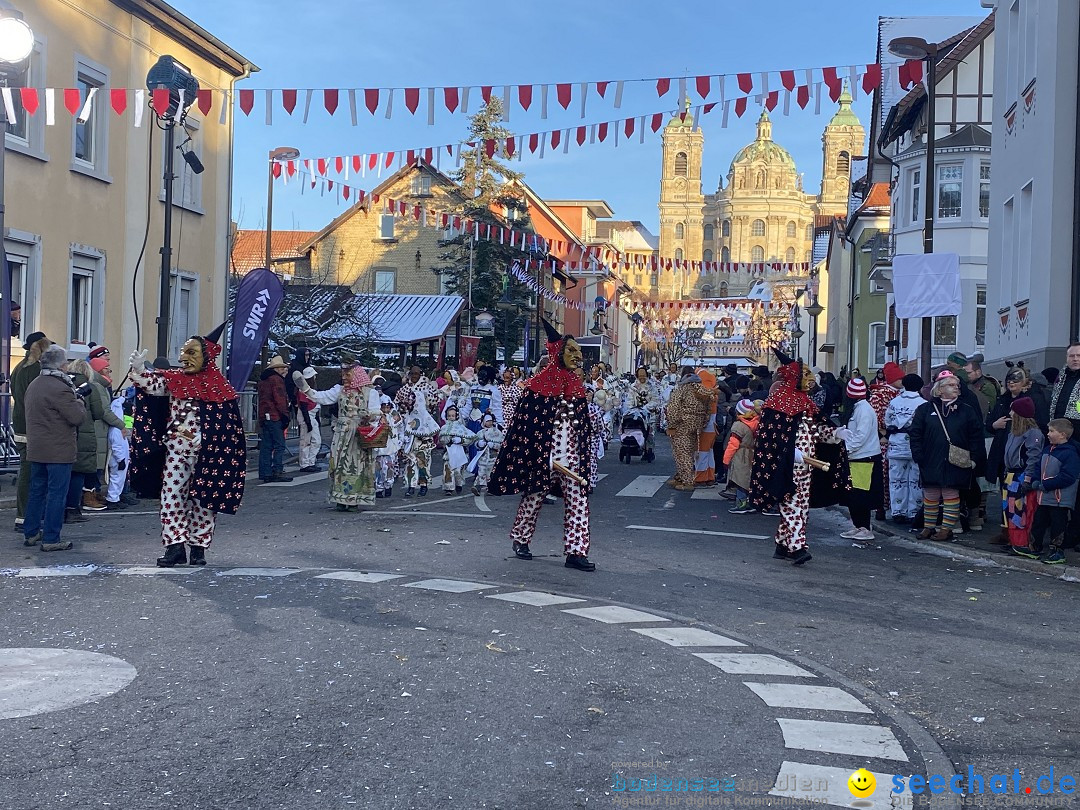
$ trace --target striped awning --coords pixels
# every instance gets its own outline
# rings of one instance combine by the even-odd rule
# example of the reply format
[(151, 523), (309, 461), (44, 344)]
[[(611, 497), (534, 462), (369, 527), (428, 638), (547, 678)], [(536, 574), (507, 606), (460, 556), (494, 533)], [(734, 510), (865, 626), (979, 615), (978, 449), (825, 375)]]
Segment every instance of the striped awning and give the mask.
[(440, 339), (445, 335), (466, 303), (461, 296), (445, 295), (358, 294), (355, 298), (358, 308), (367, 314), (370, 319), (374, 339), (378, 344), (411, 345)]

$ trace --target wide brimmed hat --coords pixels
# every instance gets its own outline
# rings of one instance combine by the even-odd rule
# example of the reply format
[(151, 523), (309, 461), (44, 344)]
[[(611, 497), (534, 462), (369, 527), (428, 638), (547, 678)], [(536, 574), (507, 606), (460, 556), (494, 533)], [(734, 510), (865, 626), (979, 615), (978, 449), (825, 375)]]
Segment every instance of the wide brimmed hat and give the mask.
[(273, 370), (281, 368), (287, 369), (290, 366), (279, 356), (274, 356), (266, 367), (266, 370)]

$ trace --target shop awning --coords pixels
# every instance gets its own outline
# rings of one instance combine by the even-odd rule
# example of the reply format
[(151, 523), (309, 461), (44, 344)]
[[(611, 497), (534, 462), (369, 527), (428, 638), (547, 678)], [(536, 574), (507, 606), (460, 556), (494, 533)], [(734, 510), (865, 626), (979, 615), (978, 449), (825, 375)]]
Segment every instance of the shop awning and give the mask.
[(450, 295), (421, 295), (357, 294), (356, 299), (360, 311), (365, 311), (370, 319), (374, 339), (378, 344), (399, 345), (409, 345), (437, 340), (445, 335), (466, 303), (462, 297)]

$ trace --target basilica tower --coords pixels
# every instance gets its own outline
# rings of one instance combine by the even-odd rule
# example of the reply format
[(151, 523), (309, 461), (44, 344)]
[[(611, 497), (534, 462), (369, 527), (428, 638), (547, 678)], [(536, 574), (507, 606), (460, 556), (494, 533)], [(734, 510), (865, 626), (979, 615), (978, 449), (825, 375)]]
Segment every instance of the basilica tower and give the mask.
[(660, 194), (658, 207), (660, 224), (659, 253), (661, 257), (701, 261), (703, 246), (703, 212), (705, 200), (702, 190), (701, 168), (704, 137), (699, 127), (695, 130), (687, 99), (685, 114), (673, 116), (662, 132), (663, 157)]
[(817, 213), (825, 215), (847, 215), (850, 193), (852, 160), (862, 154), (865, 147), (865, 130), (851, 108), (852, 97), (846, 84), (838, 100), (839, 108), (822, 134), (823, 154), (822, 184), (817, 204)]

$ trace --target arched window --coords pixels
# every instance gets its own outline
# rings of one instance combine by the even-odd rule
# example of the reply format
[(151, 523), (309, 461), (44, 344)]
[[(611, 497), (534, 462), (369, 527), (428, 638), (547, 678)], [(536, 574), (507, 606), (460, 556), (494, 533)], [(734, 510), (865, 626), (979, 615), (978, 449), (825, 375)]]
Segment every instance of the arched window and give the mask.
[(701, 294), (702, 298), (708, 299), (713, 297), (713, 287), (710, 285), (704, 285), (701, 289)]
[(706, 224), (704, 227), (704, 242), (712, 242), (715, 237), (715, 230), (713, 224)]
[(756, 173), (755, 188), (765, 189), (767, 180), (766, 172), (763, 170), (758, 170), (757, 175)]
[(685, 228), (684, 224), (680, 222), (681, 223), (676, 223), (674, 233), (676, 239), (683, 239), (685, 235)]
[(731, 236), (731, 225), (730, 220), (724, 219), (721, 224), (721, 236), (726, 238)]
[(838, 154), (836, 164), (838, 175), (848, 175), (850, 172), (850, 154), (846, 151), (842, 151)]
[(814, 227), (812, 223), (806, 226), (806, 239), (811, 241), (814, 237)]
[(712, 262), (714, 255), (712, 249), (705, 249), (703, 252), (703, 261), (708, 262)]
[(788, 221), (786, 228), (786, 234), (788, 238), (796, 238), (797, 228), (796, 223), (793, 221)]
[(679, 261), (683, 261), (683, 249), (679, 248), (675, 250), (675, 254), (674, 258)]
[(726, 281), (722, 281), (724, 282), (720, 282), (719, 289), (719, 296), (723, 298), (728, 296), (728, 285)]
[(756, 219), (752, 222), (751, 231), (751, 236), (765, 236), (766, 230), (765, 222), (760, 219)]
[(752, 246), (751, 257), (751, 261), (756, 263), (763, 262), (765, 255), (764, 248), (759, 245)]
[(795, 259), (795, 248), (788, 248), (785, 255), (785, 261), (788, 263), (794, 263)]
[(730, 262), (730, 252), (729, 248), (725, 246), (721, 248), (721, 262), (726, 263)]
[(675, 175), (684, 177), (688, 176), (688, 159), (685, 152), (678, 152), (675, 158), (674, 171)]

